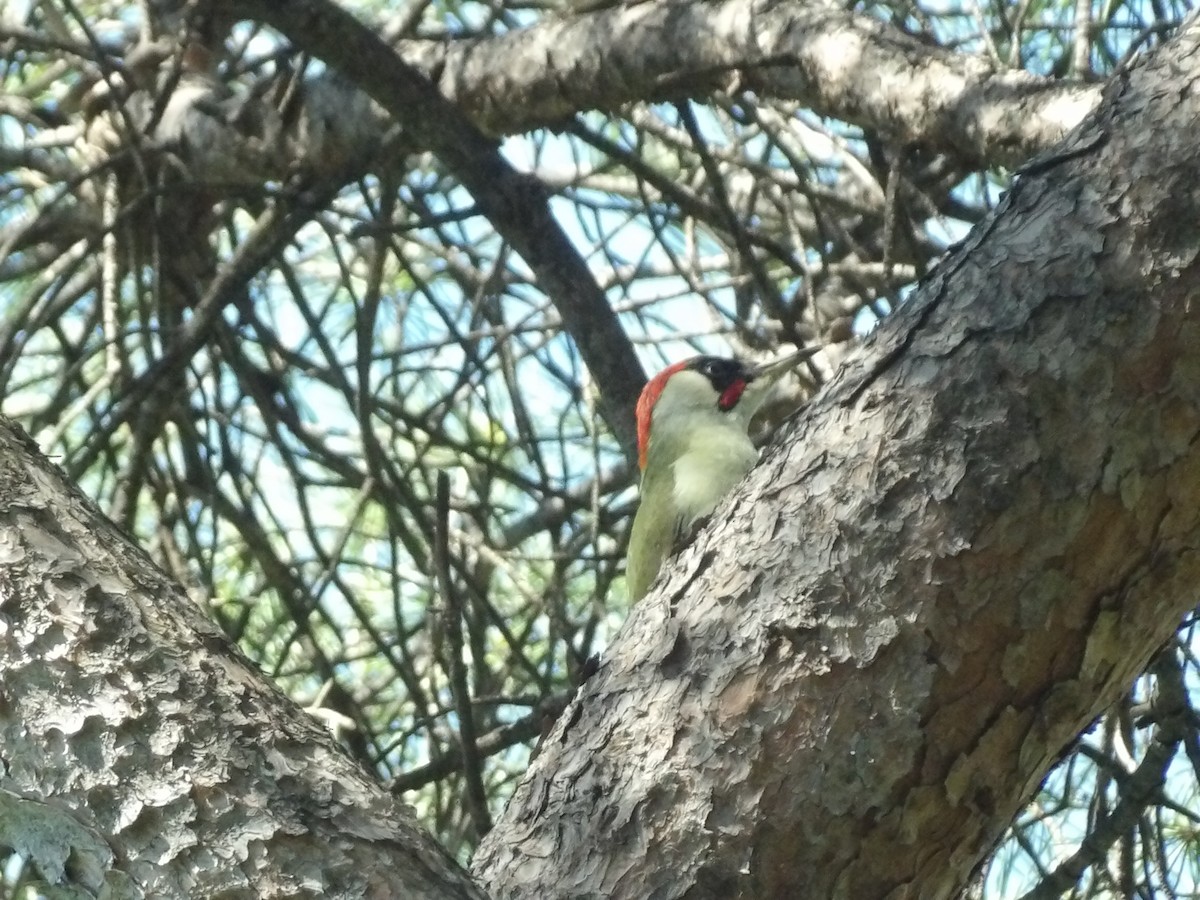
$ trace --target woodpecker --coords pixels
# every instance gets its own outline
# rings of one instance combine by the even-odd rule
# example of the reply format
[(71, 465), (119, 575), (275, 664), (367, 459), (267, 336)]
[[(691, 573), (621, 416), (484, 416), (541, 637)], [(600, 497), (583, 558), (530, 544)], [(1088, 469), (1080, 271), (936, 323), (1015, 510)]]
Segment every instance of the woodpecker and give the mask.
[(627, 558), (627, 582), (631, 601), (636, 602), (648, 591), (666, 557), (745, 475), (759, 458), (747, 431), (752, 417), (779, 378), (821, 348), (809, 348), (757, 367), (738, 360), (703, 355), (671, 365), (649, 381), (641, 393), (636, 409), (639, 459), (642, 474), (639, 507), (634, 519)]

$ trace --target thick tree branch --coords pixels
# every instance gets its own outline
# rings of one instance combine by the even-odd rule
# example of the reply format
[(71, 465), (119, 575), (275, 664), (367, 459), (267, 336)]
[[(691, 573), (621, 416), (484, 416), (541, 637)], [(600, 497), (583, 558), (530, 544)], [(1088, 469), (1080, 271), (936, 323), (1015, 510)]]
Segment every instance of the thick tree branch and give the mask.
[(24, 854), (46, 881), (93, 895), (162, 897), (253, 896), (476, 898), (483, 896), (426, 833), (412, 824), (410, 814), (342, 751), (323, 728), (265, 682), (200, 610), (61, 476), (14, 426), (0, 420), (0, 680), (4, 687), (0, 724), (3, 770), (0, 789), (3, 842)]
[(405, 41), (396, 44), (401, 56), (433, 77), (441, 91), (490, 133), (507, 134), (556, 124), (589, 109), (616, 110), (630, 102), (708, 97), (717, 91), (751, 90), (761, 97), (799, 101), (814, 110), (914, 144), (953, 154), (966, 167), (1019, 163), (1061, 139), (1099, 100), (1098, 86), (1046, 80), (1021, 71), (1000, 70), (985, 57), (942, 49), (919, 41), (874, 18), (825, 5), (788, 0), (652, 0), (559, 19), (548, 18), (531, 27), (500, 36), (453, 43)]
[(1070, 739), (1122, 693), (1193, 605), (1200, 571), (1200, 303), (1200, 243), (1187, 223), (1200, 221), (1200, 159), (1193, 139), (1200, 108), (1200, 26), (1192, 24), (1175, 41), (1112, 80), (1104, 104), (1057, 157), (1046, 157), (853, 360), (730, 504), (731, 514), (682, 555), (662, 588), (636, 607), (599, 671), (565, 713), (475, 859), (475, 870), (498, 898), (614, 897), (683, 896), (695, 898), (954, 896)]

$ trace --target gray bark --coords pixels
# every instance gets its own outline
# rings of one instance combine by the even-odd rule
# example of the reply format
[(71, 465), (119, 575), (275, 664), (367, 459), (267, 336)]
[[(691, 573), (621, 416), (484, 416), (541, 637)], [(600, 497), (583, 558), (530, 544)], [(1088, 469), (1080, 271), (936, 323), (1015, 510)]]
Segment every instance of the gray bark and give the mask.
[[(391, 44), (403, 61), (430, 79), (444, 97), (488, 134), (504, 135), (557, 126), (582, 111), (618, 111), (629, 103), (710, 97), (749, 89), (760, 97), (796, 101), (815, 111), (903, 141), (955, 156), (963, 167), (1018, 163), (1061, 139), (1099, 100), (1099, 87), (1083, 82), (1044, 78), (974, 55), (927, 44), (874, 17), (827, 5), (784, 0), (649, 0), (633, 3), (566, 3), (560, 13), (505, 34), (452, 41), (397, 39)], [(283, 171), (298, 164), (324, 169), (369, 144), (383, 131), (374, 108), (362, 96), (350, 98), (335, 81), (315, 75), (297, 98), (302, 118), (286, 124), (268, 103), (242, 99), (224, 101), (255, 129), (240, 138), (252, 153), (235, 166), (228, 149), (217, 154), (223, 177), (238, 179), (272, 165)], [(241, 17), (270, 21), (295, 42), (343, 71), (353, 70), (360, 39), (335, 17), (336, 5), (326, 0), (238, 3), (213, 0), (207, 5), (230, 22)], [(227, 123), (213, 120), (210, 101), (207, 113), (159, 130), (191, 134), (220, 125), (228, 143), (238, 142)], [(217, 148), (218, 140), (196, 141)]]
[(413, 824), (411, 813), (344, 753), (318, 723), (298, 710), (232, 647), (205, 614), (66, 481), (9, 422), (0, 419), (0, 787), (0, 843), (19, 851), (62, 896), (260, 898), (310, 896), (341, 898), (482, 898), (482, 894), (426, 833)]
[(882, 327), (735, 495), (728, 514), (679, 557), (666, 584), (636, 607), (598, 672), (564, 714), (474, 861), (474, 871), (497, 898), (952, 897), (959, 891), (1066, 744), (1120, 695), (1196, 602), (1200, 453), (1200, 266), (1200, 157), (1194, 146), (1200, 116), (1200, 28), (1193, 24), (1169, 46), (1112, 80), (1101, 108), (1059, 153), (1034, 162), (995, 214), (950, 255), (902, 310)]
[[(1100, 99), (1095, 84), (1037, 76), (976, 55), (929, 45), (872, 16), (827, 5), (784, 0), (649, 0), (627, 3), (572, 3), (532, 25), (499, 35), (449, 41), (394, 39), (391, 44), (402, 60), (431, 80), (443, 97), (490, 135), (504, 135), (560, 125), (582, 111), (618, 111), (629, 103), (710, 97), (747, 89), (764, 98), (796, 101), (815, 111), (909, 143), (951, 154), (965, 167), (1018, 163), (1061, 139)], [(337, 83), (317, 75), (307, 80), (312, 95), (294, 97), (305, 120), (286, 124), (269, 104), (244, 99), (225, 101), (253, 126), (251, 171), (302, 164), (328, 168), (324, 157), (345, 158), (380, 133), (377, 108), (345, 94)], [(212, 0), (206, 5), (229, 23), (242, 17), (274, 23), (294, 41), (342, 71), (354, 71), (361, 41), (330, 0), (234, 3)], [(195, 133), (203, 123), (182, 122), (159, 131)], [(224, 177), (245, 177), (245, 168), (221, 168)], [(11, 32), (27, 43), (35, 38), (0, 26), (0, 36)]]
[[(271, 180), (289, 182), (301, 176), (339, 186), (369, 170), (387, 171), (414, 149), (432, 149), (470, 191), (497, 230), (524, 258), (553, 302), (601, 390), (601, 411), (632, 460), (632, 409), (644, 379), (638, 359), (597, 281), (550, 213), (545, 186), (512, 169), (487, 134), (511, 134), (535, 127), (556, 127), (583, 110), (616, 110), (633, 101), (674, 100), (748, 90), (768, 98), (794, 100), (903, 143), (950, 155), (958, 169), (1018, 162), (1055, 142), (1096, 104), (1098, 88), (1002, 69), (981, 58), (926, 45), (869, 16), (781, 0), (728, 0), (718, 3), (665, 0), (572, 11), (502, 36), (460, 42), (399, 42), (394, 49), (330, 0), (211, 2), (205, 5), (224, 22), (245, 16), (271, 25), (336, 71), (311, 74), (292, 87), (234, 93), (214, 78), (194, 72), (177, 83), (144, 147), (171, 152), (194, 178), (257, 186)], [(131, 49), (124, 61), (131, 81), (100, 82), (86, 104), (85, 157), (95, 163), (130, 141), (124, 130), (142, 128), (160, 102), (156, 86), (174, 64), (169, 40)], [(190, 214), (178, 216), (178, 236), (165, 224), (154, 222), (174, 281), (191, 286), (195, 270), (212, 268), (207, 249), (185, 239), (203, 232), (210, 199), (202, 193)], [(13, 243), (17, 246), (100, 227), (95, 208), (43, 212)], [(117, 86), (133, 92), (125, 116), (104, 113)], [(0, 34), (36, 46), (36, 36), (0, 25)], [(276, 107), (278, 93), (288, 97), (286, 111)]]
[(441, 92), (467, 112), (480, 127), (501, 135), (554, 125), (588, 109), (618, 110), (628, 103), (710, 97), (723, 92), (752, 91), (760, 97), (797, 101), (821, 114), (851, 122), (901, 141), (949, 153), (967, 167), (1018, 163), (1062, 139), (1100, 99), (1097, 86), (1041, 78), (1024, 71), (1004, 69), (982, 57), (930, 46), (873, 17), (822, 4), (769, 0), (652, 0), (545, 19), (531, 27), (480, 40), (452, 42), (401, 41), (396, 47), (404, 58), (433, 78)]
[[(731, 501), (730, 514), (680, 557), (668, 584), (637, 607), (597, 673), (562, 719), (476, 859), (476, 872), (498, 897), (946, 897), (959, 888), (1065, 744), (1120, 693), (1195, 601), (1200, 414), (1198, 243), (1200, 164), (1193, 133), (1200, 116), (1200, 30), (1193, 25), (1178, 41), (1112, 81), (1105, 104), (1064, 151), (1034, 165), (1002, 206), (855, 358)], [(51, 883), (119, 896), (483, 896), (379, 788), (237, 654), (204, 616), (9, 427), (0, 428), (0, 841), (25, 853)]]

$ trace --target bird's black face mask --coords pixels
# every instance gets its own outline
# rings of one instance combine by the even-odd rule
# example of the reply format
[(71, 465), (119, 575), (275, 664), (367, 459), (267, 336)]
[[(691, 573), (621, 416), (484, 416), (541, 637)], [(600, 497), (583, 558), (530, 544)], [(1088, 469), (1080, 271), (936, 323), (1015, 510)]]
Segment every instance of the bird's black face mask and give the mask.
[(706, 356), (696, 358), (689, 367), (708, 378), (718, 394), (718, 408), (724, 411), (729, 411), (737, 405), (745, 389), (754, 378), (747, 366), (740, 360)]

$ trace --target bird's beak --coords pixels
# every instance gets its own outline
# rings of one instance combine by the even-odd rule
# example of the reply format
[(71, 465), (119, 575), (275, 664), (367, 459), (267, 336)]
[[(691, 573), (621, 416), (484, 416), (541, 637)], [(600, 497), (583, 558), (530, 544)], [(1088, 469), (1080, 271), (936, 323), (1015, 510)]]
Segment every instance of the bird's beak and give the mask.
[(763, 382), (762, 387), (768, 387), (785, 374), (793, 369), (802, 362), (810, 358), (824, 348), (823, 346), (810, 346), (783, 357), (760, 365), (751, 370), (750, 374), (754, 380)]
[(748, 384), (739, 403), (744, 415), (748, 417), (752, 416), (767, 398), (775, 384), (786, 374), (821, 350), (824, 346), (814, 346), (804, 348), (788, 355), (755, 367), (748, 372)]

